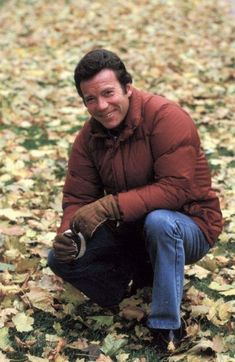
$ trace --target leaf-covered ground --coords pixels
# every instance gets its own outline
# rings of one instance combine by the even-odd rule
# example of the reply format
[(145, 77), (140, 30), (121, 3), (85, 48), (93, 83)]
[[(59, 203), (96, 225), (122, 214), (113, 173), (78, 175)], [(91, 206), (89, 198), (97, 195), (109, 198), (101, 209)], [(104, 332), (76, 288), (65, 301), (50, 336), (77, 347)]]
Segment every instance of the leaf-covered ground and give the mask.
[[(235, 131), (235, 7), (230, 0), (138, 0), (134, 1), (120, 0), (56, 0), (1, 0), (0, 5), (0, 97), (1, 101), (0, 120), (0, 162), (1, 166), (0, 183), (1, 193), (0, 208), (0, 361), (51, 361), (62, 362), (103, 361), (134, 362), (161, 361), (235, 361), (235, 337), (234, 333), (235, 259), (234, 251), (235, 233), (235, 143), (234, 139)], [(73, 83), (73, 70), (79, 58), (86, 52), (94, 47), (106, 47), (120, 54), (134, 77), (136, 86), (164, 95), (181, 103), (192, 115), (199, 129), (203, 146), (211, 166), (214, 185), (220, 197), (225, 224), (223, 232), (215, 248), (198, 264), (186, 268), (185, 291), (182, 307), (182, 316), (187, 326), (187, 335), (181, 347), (169, 355), (162, 355), (151, 347), (151, 337), (141, 321), (143, 314), (148, 312), (151, 295), (149, 289), (139, 290), (135, 296), (124, 300), (116, 311), (103, 310), (54, 276), (47, 266), (46, 257), (61, 216), (61, 193), (70, 146), (82, 123), (87, 119), (87, 115), (76, 93)]]

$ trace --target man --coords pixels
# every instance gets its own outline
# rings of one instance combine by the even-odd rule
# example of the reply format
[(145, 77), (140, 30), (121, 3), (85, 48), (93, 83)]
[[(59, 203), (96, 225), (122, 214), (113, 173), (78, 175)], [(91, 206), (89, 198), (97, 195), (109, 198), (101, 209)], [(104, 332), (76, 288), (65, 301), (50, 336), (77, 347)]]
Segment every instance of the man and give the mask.
[(152, 278), (152, 302), (147, 324), (158, 341), (164, 341), (166, 346), (177, 344), (182, 336), (182, 330), (180, 316), (180, 307), (183, 291), (184, 265), (196, 262), (203, 257), (214, 244), (221, 230), (221, 213), (218, 199), (212, 189), (209, 168), (200, 146), (200, 140), (195, 126), (189, 115), (176, 104), (163, 97), (140, 91), (133, 87), (131, 76), (118, 56), (110, 51), (100, 49), (89, 52), (81, 59), (75, 70), (75, 82), (78, 93), (81, 97), (91, 117), (84, 125), (75, 140), (69, 160), (68, 171), (63, 191), (63, 219), (49, 256), (49, 265), (54, 272), (83, 292), (94, 301), (104, 307), (118, 304), (124, 296), (131, 279), (136, 287), (142, 287)]

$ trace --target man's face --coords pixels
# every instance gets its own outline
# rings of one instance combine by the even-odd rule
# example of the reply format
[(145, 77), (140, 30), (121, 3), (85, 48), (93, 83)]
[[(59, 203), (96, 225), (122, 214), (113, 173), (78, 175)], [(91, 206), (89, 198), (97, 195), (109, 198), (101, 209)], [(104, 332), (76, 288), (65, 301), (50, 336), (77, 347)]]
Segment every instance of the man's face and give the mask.
[(122, 87), (118, 80), (114, 71), (109, 69), (104, 69), (91, 78), (81, 82), (80, 86), (82, 91), (84, 102), (90, 115), (103, 125), (105, 128), (110, 129), (117, 127), (124, 119), (127, 113), (129, 106), (129, 99), (132, 93), (132, 89), (131, 84), (127, 84), (125, 91)]

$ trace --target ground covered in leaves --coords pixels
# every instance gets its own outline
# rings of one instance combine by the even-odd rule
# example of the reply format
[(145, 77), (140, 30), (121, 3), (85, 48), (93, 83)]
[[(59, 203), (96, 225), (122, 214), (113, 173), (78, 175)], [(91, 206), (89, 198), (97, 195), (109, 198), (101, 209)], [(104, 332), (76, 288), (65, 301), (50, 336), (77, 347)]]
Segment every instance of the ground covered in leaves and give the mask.
[[(138, 0), (134, 1), (42, 0), (1, 0), (0, 5), (0, 97), (1, 101), (0, 126), (0, 162), (1, 166), (0, 183), (1, 195), (0, 208), (0, 361), (54, 361), (58, 362), (111, 361), (125, 362), (170, 361), (235, 361), (235, 338), (234, 334), (235, 258), (234, 252), (235, 232), (235, 160), (234, 156), (235, 68), (235, 11), (231, 0)], [(224, 230), (215, 248), (198, 264), (186, 268), (185, 291), (182, 307), (182, 316), (187, 326), (187, 335), (181, 347), (169, 355), (161, 355), (151, 347), (151, 335), (141, 322), (143, 315), (148, 312), (151, 293), (149, 289), (139, 290), (136, 295), (123, 301), (116, 312), (102, 309), (54, 276), (47, 266), (46, 257), (61, 217), (61, 193), (70, 146), (82, 123), (87, 119), (87, 115), (76, 93), (73, 83), (73, 70), (79, 58), (86, 52), (94, 47), (105, 47), (119, 53), (126, 63), (135, 80), (135, 86), (158, 93), (181, 103), (192, 115), (199, 129), (203, 146), (211, 166), (214, 186), (217, 190), (220, 198), (225, 222)]]

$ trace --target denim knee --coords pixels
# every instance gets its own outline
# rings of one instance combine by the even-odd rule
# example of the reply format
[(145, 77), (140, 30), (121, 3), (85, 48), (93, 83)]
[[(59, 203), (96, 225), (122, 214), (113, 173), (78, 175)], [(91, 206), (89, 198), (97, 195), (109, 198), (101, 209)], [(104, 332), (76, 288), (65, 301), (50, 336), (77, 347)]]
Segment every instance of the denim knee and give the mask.
[(156, 210), (154, 211), (149, 213), (146, 217), (144, 225), (144, 230), (145, 234), (148, 238), (150, 237), (154, 237), (154, 239), (161, 240), (163, 235), (167, 235), (169, 234), (172, 236), (175, 232), (176, 234), (176, 227), (175, 223), (173, 223), (171, 218), (169, 216), (169, 212), (171, 211), (165, 210)]

